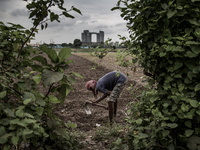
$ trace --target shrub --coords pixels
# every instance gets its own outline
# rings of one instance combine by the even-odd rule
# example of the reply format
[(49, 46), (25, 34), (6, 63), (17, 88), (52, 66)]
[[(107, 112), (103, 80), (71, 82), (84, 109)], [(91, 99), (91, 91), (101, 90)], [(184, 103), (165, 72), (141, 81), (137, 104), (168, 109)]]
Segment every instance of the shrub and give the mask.
[(200, 116), (199, 94), (200, 88), (199, 78), (200, 66), (199, 64), (200, 60), (199, 40), (200, 26), (199, 20), (200, 20), (199, 8), (200, 2), (196, 0), (140, 0), (119, 0), (117, 6), (111, 10), (119, 9), (121, 12), (121, 17), (128, 21), (127, 25), (130, 35), (130, 40), (129, 51), (136, 55), (139, 59), (139, 62), (145, 73), (149, 77), (148, 82), (151, 87), (141, 94), (141, 100), (133, 105), (131, 111), (131, 115), (128, 119), (130, 126), (130, 131), (128, 137), (129, 141), (128, 144), (130, 149), (199, 149), (199, 140), (193, 140), (200, 138), (200, 130), (199, 126)]
[[(27, 45), (34, 36), (37, 31), (37, 27), (41, 24), (41, 29), (47, 28), (48, 25), (46, 20), (55, 21), (53, 20), (59, 21), (59, 15), (54, 13), (50, 8), (54, 6), (58, 6), (64, 16), (73, 18), (63, 6), (64, 0), (44, 0), (36, 1), (35, 0), (27, 2), (27, 8), (30, 12), (29, 18), (31, 18), (33, 22), (33, 26), (29, 31), (20, 25), (11, 23), (7, 26), (2, 22), (0, 22), (0, 76), (0, 149), (5, 150), (29, 147), (29, 149), (52, 149), (51, 144), (47, 141), (55, 141), (59, 139), (64, 139), (68, 144), (70, 143), (74, 145), (74, 141), (70, 141), (72, 137), (67, 133), (68, 127), (73, 128), (76, 126), (72, 124), (66, 124), (54, 115), (52, 109), (54, 107), (53, 103), (63, 103), (68, 93), (68, 90), (72, 90), (71, 85), (75, 83), (74, 75), (79, 77), (83, 77), (76, 73), (72, 72), (67, 74), (63, 71), (69, 67), (69, 63), (73, 62), (72, 60), (66, 61), (64, 60), (71, 55), (71, 50), (67, 48), (61, 49), (58, 55), (54, 50), (44, 46), (38, 48), (49, 57), (51, 63), (47, 63), (47, 59), (41, 55), (33, 55), (37, 52)], [(42, 84), (47, 91), (46, 92), (42, 92), (37, 88), (38, 84)], [(70, 9), (82, 14), (79, 10), (73, 7)]]

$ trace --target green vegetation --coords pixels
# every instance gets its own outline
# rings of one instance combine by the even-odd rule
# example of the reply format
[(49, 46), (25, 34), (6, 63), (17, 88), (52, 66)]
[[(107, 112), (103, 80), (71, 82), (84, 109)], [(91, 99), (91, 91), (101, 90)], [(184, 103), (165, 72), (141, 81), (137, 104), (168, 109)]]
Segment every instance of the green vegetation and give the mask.
[(73, 47), (78, 48), (82, 45), (82, 43), (80, 39), (75, 39), (73, 45)]
[(130, 149), (154, 149), (170, 149), (168, 150), (180, 149), (184, 150), (189, 149), (200, 149), (200, 123), (200, 102), (199, 98), (200, 92), (200, 80), (199, 76), (200, 68), (199, 61), (200, 63), (200, 43), (199, 39), (200, 35), (200, 15), (199, 11), (200, 1), (196, 0), (166, 0), (168, 1), (160, 0), (132, 0), (119, 0), (116, 7), (111, 10), (117, 9), (121, 11), (121, 17), (128, 21), (127, 25), (130, 35), (129, 51), (137, 56), (138, 61), (143, 68), (146, 75), (150, 77), (148, 79), (149, 87), (140, 96), (140, 101), (139, 101), (133, 105), (130, 111), (130, 116), (127, 120), (130, 125), (129, 133), (127, 139), (118, 140), (118, 145), (122, 144), (122, 141), (127, 140), (127, 144)]
[[(29, 19), (31, 18), (34, 26), (29, 30), (26, 29), (18, 24), (8, 23), (8, 27), (2, 22), (0, 22), (0, 33), (1, 31), (0, 40), (0, 87), (0, 149), (5, 150), (25, 148), (32, 149), (37, 149), (41, 150), (46, 149), (67, 149), (72, 147), (77, 150), (79, 145), (76, 136), (71, 134), (72, 129), (77, 125), (69, 123), (66, 124), (54, 115), (52, 109), (55, 103), (63, 104), (66, 96), (69, 90), (72, 90), (71, 85), (76, 82), (74, 76), (82, 77), (77, 73), (73, 72), (66, 74), (64, 71), (69, 68), (68, 64), (73, 62), (72, 60), (66, 61), (64, 60), (71, 55), (71, 50), (68, 48), (61, 49), (58, 54), (52, 49), (44, 45), (39, 48), (42, 53), (47, 55), (51, 62), (48, 62), (46, 58), (41, 55), (36, 54), (36, 51), (29, 47), (27, 45), (37, 32), (37, 27), (40, 26), (42, 30), (48, 27), (47, 21), (59, 21), (59, 17), (63, 15), (70, 18), (75, 18), (63, 7), (64, 1), (62, 0), (31, 1), (23, 0), (27, 2), (27, 6), (26, 6), (30, 13)], [(51, 8), (56, 6), (63, 12), (59, 15), (52, 12)], [(82, 13), (76, 7), (71, 7), (70, 11), (74, 11), (80, 14)], [(46, 91), (42, 92), (38, 88), (38, 84), (42, 84)]]
[(97, 141), (101, 141), (103, 140), (110, 139), (112, 137), (119, 137), (122, 131), (123, 131), (122, 126), (119, 125), (115, 123), (115, 125), (114, 123), (111, 127), (110, 125), (97, 127), (96, 132), (95, 130), (95, 134), (93, 138), (93, 139)]
[[(199, 43), (200, 33), (200, 14), (199, 12), (200, 0), (133, 0), (119, 0), (116, 7), (111, 10), (119, 9), (122, 12), (121, 17), (128, 21), (127, 25), (130, 35), (130, 41), (122, 37), (124, 46), (127, 50), (125, 53), (118, 52), (117, 57), (118, 62), (123, 66), (128, 66), (137, 62), (142, 66), (146, 75), (149, 76), (147, 88), (136, 98), (140, 101), (130, 103), (134, 105), (132, 105), (127, 121), (129, 125), (128, 130), (127, 137), (121, 136), (122, 128), (118, 126), (107, 127), (105, 126), (97, 128), (95, 133), (94, 140), (103, 140), (109, 137), (120, 137), (115, 141), (116, 146), (112, 149), (150, 149), (155, 150), (166, 149), (173, 150), (178, 149), (187, 150), (200, 149), (200, 104), (199, 100), (200, 90), (199, 76), (200, 70)], [(42, 55), (37, 54), (36, 51), (27, 45), (37, 32), (38, 25), (42, 30), (48, 27), (47, 21), (59, 21), (59, 17), (63, 15), (70, 18), (75, 18), (67, 12), (74, 11), (81, 14), (80, 10), (74, 7), (67, 11), (63, 6), (65, 0), (55, 0), (37, 1), (33, 0), (27, 4), (27, 8), (30, 12), (29, 18), (32, 18), (33, 26), (29, 31), (18, 24), (9, 23), (6, 25), (0, 21), (0, 39), (1, 43), (0, 48), (0, 135), (0, 149), (6, 150), (27, 147), (30, 149), (80, 149), (77, 133), (72, 131), (77, 125), (70, 123), (66, 124), (54, 115), (52, 109), (55, 103), (63, 104), (66, 96), (74, 83), (76, 82), (74, 76), (82, 77), (77, 73), (73, 72), (66, 74), (65, 70), (69, 68), (69, 63), (73, 63), (73, 60), (64, 61), (71, 55), (71, 49), (67, 48), (53, 50), (44, 45), (39, 48), (41, 54), (45, 54), (49, 57), (50, 62)], [(114, 46), (109, 49), (97, 48), (92, 55), (102, 59), (107, 55), (109, 51), (116, 50)], [(55, 6), (58, 6), (62, 13), (57, 15), (50, 9)], [(42, 84), (46, 90), (42, 93), (38, 88), (38, 84)], [(124, 59), (128, 56), (132, 56), (131, 62)], [(79, 49), (74, 49), (74, 52), (79, 51)]]

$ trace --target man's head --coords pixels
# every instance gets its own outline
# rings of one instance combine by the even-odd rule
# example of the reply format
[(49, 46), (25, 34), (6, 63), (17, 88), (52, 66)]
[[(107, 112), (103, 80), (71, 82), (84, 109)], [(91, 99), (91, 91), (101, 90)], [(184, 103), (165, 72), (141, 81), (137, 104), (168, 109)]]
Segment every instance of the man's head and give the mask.
[(91, 80), (86, 83), (86, 88), (89, 90), (93, 91), (94, 97), (97, 98), (96, 84), (96, 81), (95, 80)]

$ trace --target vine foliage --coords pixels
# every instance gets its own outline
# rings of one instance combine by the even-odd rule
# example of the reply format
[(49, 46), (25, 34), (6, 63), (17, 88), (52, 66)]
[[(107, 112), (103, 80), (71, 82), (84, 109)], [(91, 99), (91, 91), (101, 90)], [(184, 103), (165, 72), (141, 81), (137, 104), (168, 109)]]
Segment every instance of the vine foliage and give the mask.
[[(73, 60), (65, 61), (71, 54), (71, 50), (67, 48), (62, 48), (58, 54), (53, 49), (43, 46), (37, 50), (33, 49), (27, 45), (34, 37), (38, 30), (38, 26), (40, 26), (42, 30), (48, 27), (47, 21), (59, 21), (59, 17), (63, 15), (70, 18), (75, 18), (69, 14), (69, 11), (74, 11), (81, 14), (80, 10), (74, 7), (67, 11), (63, 6), (65, 0), (23, 0), (27, 2), (27, 9), (29, 10), (30, 14), (29, 18), (32, 19), (33, 27), (29, 30), (26, 29), (19, 24), (9, 23), (6, 25), (2, 22), (0, 22), (0, 97), (0, 149), (4, 150), (24, 148), (27, 147), (30, 149), (62, 149), (72, 147), (76, 149), (78, 145), (74, 139), (71, 136), (69, 128), (75, 128), (76, 125), (70, 123), (66, 124), (53, 114), (53, 108), (55, 103), (63, 104), (65, 98), (69, 92), (69, 90), (72, 90), (71, 85), (76, 82), (74, 76), (83, 77), (75, 72), (66, 73), (65, 70), (69, 68), (69, 64), (73, 62)], [(61, 10), (61, 14), (55, 14), (52, 10), (52, 8), (57, 6)], [(40, 91), (38, 88), (38, 84), (42, 84), (47, 91)], [(43, 56), (47, 55), (49, 59)]]
[(200, 0), (119, 0), (116, 7), (112, 8), (112, 10), (121, 10), (121, 17), (128, 22), (127, 25), (130, 35), (131, 45), (129, 45), (129, 51), (136, 55), (145, 74), (149, 76), (148, 81), (150, 88), (148, 89), (140, 95), (141, 100), (133, 105), (130, 111), (131, 116), (127, 120), (130, 124), (130, 129), (128, 137), (128, 144), (129, 148), (138, 149), (192, 149), (190, 150), (200, 149), (200, 129), (199, 125), (200, 119), (200, 79), (199, 75), (200, 71), (200, 43), (199, 39), (200, 35), (200, 7)]

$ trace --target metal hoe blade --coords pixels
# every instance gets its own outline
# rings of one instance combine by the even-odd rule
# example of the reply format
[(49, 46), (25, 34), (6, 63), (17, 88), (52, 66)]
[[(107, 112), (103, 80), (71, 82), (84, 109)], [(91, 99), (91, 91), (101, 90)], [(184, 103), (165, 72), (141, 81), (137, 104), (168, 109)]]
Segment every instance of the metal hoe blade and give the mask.
[(91, 114), (90, 107), (89, 109), (89, 104), (93, 105), (94, 106), (103, 107), (101, 108), (109, 109), (107, 107), (102, 105), (96, 104), (92, 104), (92, 102), (87, 100), (84, 102), (86, 102), (84, 107), (86, 112), (86, 114)]
[(91, 112), (88, 105), (90, 103), (86, 102), (84, 107), (85, 109), (86, 114), (89, 114), (87, 115), (91, 114)]

